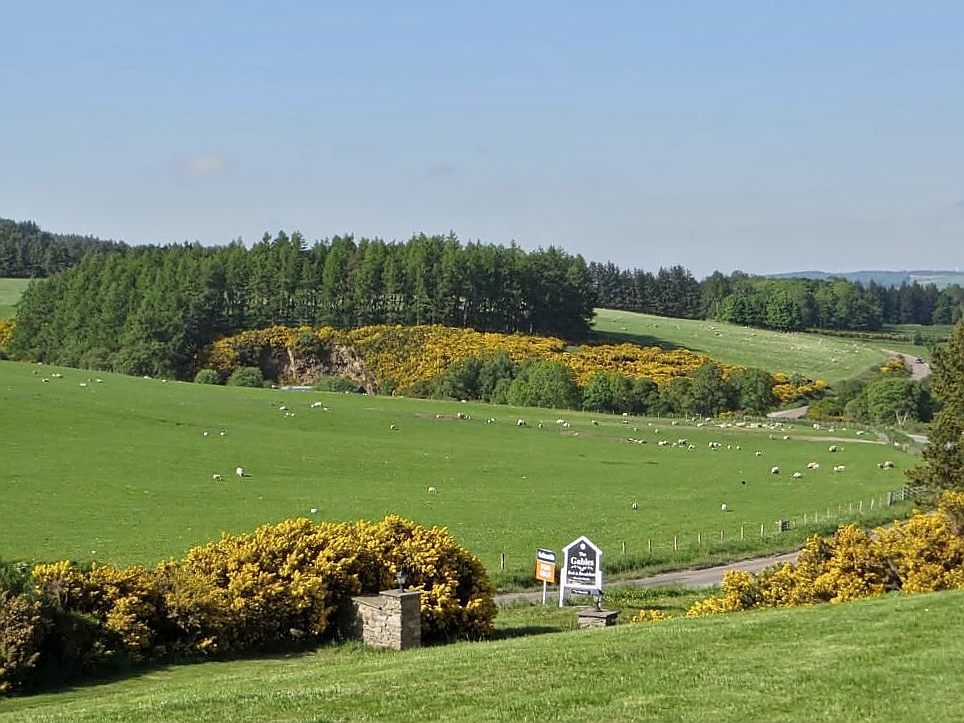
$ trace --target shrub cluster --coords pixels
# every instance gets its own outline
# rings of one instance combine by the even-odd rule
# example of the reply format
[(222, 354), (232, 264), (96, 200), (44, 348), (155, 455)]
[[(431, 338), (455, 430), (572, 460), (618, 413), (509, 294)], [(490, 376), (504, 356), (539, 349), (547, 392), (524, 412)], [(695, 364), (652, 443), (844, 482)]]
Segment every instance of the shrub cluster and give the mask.
[(427, 528), (391, 515), (378, 522), (315, 524), (304, 518), (261, 527), (249, 534), (230, 535), (191, 550), (183, 559), (164, 561), (152, 570), (137, 566), (119, 568), (95, 563), (86, 568), (66, 561), (34, 565), (18, 585), (0, 580), (0, 694), (12, 692), (48, 675), (60, 680), (130, 662), (282, 650), (312, 644), (337, 636), (336, 614), (355, 594), (372, 594), (395, 585), (395, 574), (404, 569), (410, 589), (421, 591), (422, 640), (430, 641), (487, 637), (491, 632), (496, 609), (492, 597), (494, 590), (481, 563), (456, 543), (445, 528)]
[[(530, 395), (538, 399), (542, 393), (519, 385), (512, 395), (509, 387), (526, 365), (538, 361), (565, 367), (575, 393), (562, 392), (563, 403), (548, 406), (579, 407), (582, 394), (600, 374), (616, 375), (593, 385), (591, 408), (601, 411), (645, 410), (656, 406), (644, 399), (652, 393), (647, 389), (632, 391), (631, 387), (642, 379), (662, 390), (669, 389), (676, 380), (689, 380), (708, 365), (717, 366), (724, 381), (747, 370), (717, 363), (705, 356), (683, 349), (667, 350), (630, 344), (569, 346), (560, 338), (481, 332), (470, 329), (435, 325), (405, 326), (381, 325), (343, 331), (325, 327), (316, 330), (278, 326), (249, 331), (215, 341), (201, 357), (200, 363), (226, 377), (242, 366), (257, 366), (264, 358), (293, 350), (318, 354), (335, 346), (350, 347), (358, 354), (382, 392), (389, 390), (413, 396), (452, 396), (522, 404)], [(768, 396), (783, 404), (819, 397), (827, 387), (826, 382), (791, 377), (778, 373), (770, 377)], [(610, 388), (599, 401), (600, 384)], [(686, 411), (669, 408), (660, 412)], [(506, 380), (497, 388), (499, 379)]]
[(910, 519), (866, 533), (853, 525), (841, 526), (832, 538), (810, 537), (796, 562), (768, 568), (755, 575), (742, 571), (727, 572), (724, 577), (722, 594), (695, 603), (686, 614), (694, 616), (737, 611), (760, 607), (793, 607), (827, 602), (840, 603), (900, 590), (909, 593), (924, 593), (950, 589), (964, 589), (964, 493), (946, 491), (935, 513), (928, 514), (916, 512)]
[(12, 337), (16, 324), (14, 319), (0, 319), (0, 359), (6, 359), (6, 351)]

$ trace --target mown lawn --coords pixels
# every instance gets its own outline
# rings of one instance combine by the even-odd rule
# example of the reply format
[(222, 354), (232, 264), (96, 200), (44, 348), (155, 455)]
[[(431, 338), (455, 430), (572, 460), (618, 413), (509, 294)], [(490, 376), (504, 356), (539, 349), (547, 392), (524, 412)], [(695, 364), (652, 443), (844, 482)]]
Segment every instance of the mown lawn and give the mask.
[(901, 721), (956, 722), (964, 716), (964, 591), (915, 596), (894, 595), (855, 603), (790, 610), (764, 610), (698, 619), (675, 618), (669, 621), (460, 644), (395, 653), (362, 649), (355, 645), (328, 647), (302, 655), (149, 669), (127, 679), (5, 701), (0, 706), (0, 721), (88, 722), (305, 721), (669, 721), (692, 722), (794, 721), (819, 722)]
[[(304, 516), (320, 520), (378, 519), (394, 513), (427, 525), (444, 526), (482, 561), (500, 587), (532, 583), (535, 548), (558, 549), (583, 534), (600, 546), (609, 571), (674, 566), (795, 546), (811, 531), (832, 529), (840, 520), (887, 521), (907, 509), (877, 509), (887, 492), (904, 486), (903, 469), (915, 463), (913, 455), (852, 428), (814, 430), (810, 425), (774, 425), (755, 428), (610, 417), (588, 414), (355, 395), (224, 388), (0, 361), (0, 430), (4, 452), (0, 460), (0, 552), (6, 559), (92, 559), (115, 564), (150, 564), (231, 532), (251, 531), (260, 524)], [(774, 530), (776, 519), (792, 519), (795, 529), (778, 536)], [(894, 460), (897, 469), (879, 469), (884, 459)], [(837, 463), (847, 466), (843, 474), (830, 471)], [(246, 470), (241, 481), (233, 473), (238, 465)], [(572, 424), (568, 430), (555, 422), (563, 417)]]

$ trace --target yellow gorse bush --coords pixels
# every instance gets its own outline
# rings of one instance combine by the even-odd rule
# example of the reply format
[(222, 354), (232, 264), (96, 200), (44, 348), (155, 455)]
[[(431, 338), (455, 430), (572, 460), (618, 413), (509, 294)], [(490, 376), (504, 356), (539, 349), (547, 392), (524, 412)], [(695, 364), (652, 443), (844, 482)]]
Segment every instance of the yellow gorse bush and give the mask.
[[(686, 377), (712, 359), (685, 349), (665, 351), (657, 347), (643, 347), (631, 344), (569, 346), (560, 338), (481, 332), (470, 329), (435, 325), (403, 326), (378, 325), (344, 331), (325, 327), (314, 330), (309, 327), (293, 328), (278, 326), (248, 331), (215, 341), (199, 359), (200, 366), (215, 369), (226, 376), (238, 366), (257, 366), (265, 350), (278, 354), (294, 349), (311, 350), (304, 348), (309, 339), (320, 350), (337, 346), (347, 346), (355, 349), (379, 385), (391, 380), (395, 388), (402, 389), (433, 379), (450, 366), (469, 358), (505, 351), (516, 363), (537, 358), (562, 363), (571, 370), (577, 384), (584, 387), (595, 373), (602, 371), (616, 372), (630, 379), (649, 378), (662, 387), (677, 377)], [(782, 403), (788, 403), (825, 389), (827, 384), (820, 380), (795, 386), (785, 374), (778, 373), (774, 390)], [(741, 368), (733, 365), (721, 365), (725, 377)]]
[(399, 517), (390, 516), (378, 522), (316, 524), (305, 518), (264, 525), (249, 534), (223, 535), (219, 540), (191, 549), (183, 559), (164, 561), (151, 571), (138, 566), (119, 568), (94, 563), (88, 572), (67, 561), (35, 565), (31, 572), (40, 592), (54, 602), (56, 609), (92, 618), (104, 632), (106, 654), (121, 651), (134, 660), (169, 653), (204, 654), (277, 649), (298, 641), (321, 639), (333, 635), (332, 618), (355, 594), (370, 594), (394, 586), (397, 571), (406, 571), (410, 589), (421, 591), (422, 638), (426, 640), (485, 637), (491, 633), (496, 609), (492, 598), (494, 590), (480, 561), (459, 545), (444, 528), (425, 528)]
[(0, 319), (0, 351), (5, 351), (13, 335), (16, 324), (15, 320), (11, 319)]
[(961, 535), (964, 506), (964, 492), (945, 492), (937, 510), (929, 515), (916, 511), (908, 521), (898, 521), (889, 527), (875, 529), (870, 535), (853, 525), (841, 526), (832, 538), (810, 537), (796, 562), (769, 568), (755, 575), (744, 572), (727, 572), (724, 577), (722, 594), (695, 603), (687, 612), (688, 617), (750, 609), (756, 607), (790, 607), (828, 602), (839, 603), (883, 594), (888, 591), (901, 590), (908, 593), (924, 593), (950, 589), (964, 589), (964, 539)]
[(630, 620), (631, 623), (637, 623), (656, 622), (671, 619), (671, 616), (661, 610), (655, 609), (641, 609)]

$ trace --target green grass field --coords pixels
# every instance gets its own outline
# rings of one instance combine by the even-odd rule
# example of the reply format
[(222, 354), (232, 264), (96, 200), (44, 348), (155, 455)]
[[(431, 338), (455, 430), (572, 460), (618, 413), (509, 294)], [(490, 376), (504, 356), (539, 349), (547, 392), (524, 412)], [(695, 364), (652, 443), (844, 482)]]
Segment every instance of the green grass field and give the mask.
[(724, 362), (789, 374), (798, 373), (806, 377), (832, 382), (857, 376), (871, 368), (880, 366), (889, 356), (882, 349), (892, 347), (883, 342), (879, 344), (808, 333), (783, 333), (712, 321), (673, 319), (630, 312), (596, 309), (595, 330), (609, 339), (665, 348), (686, 348)]
[[(540, 546), (558, 550), (582, 534), (603, 548), (610, 571), (678, 566), (698, 561), (792, 547), (810, 531), (827, 529), (846, 518), (892, 519), (898, 510), (876, 508), (887, 491), (904, 486), (901, 470), (915, 463), (914, 456), (852, 429), (815, 430), (809, 425), (750, 428), (706, 426), (553, 411), (356, 395), (230, 388), (103, 374), (71, 369), (0, 361), (0, 421), (4, 453), (0, 459), (0, 552), (6, 559), (92, 559), (117, 564), (150, 564), (231, 532), (251, 531), (259, 524), (303, 516), (329, 520), (377, 519), (396, 513), (425, 525), (442, 525), (480, 559), (501, 586), (531, 581), (535, 550)], [(781, 536), (773, 534), (776, 519), (792, 519), (797, 528)], [(895, 461), (897, 469), (878, 469), (884, 458)], [(239, 465), (247, 471), (243, 481), (233, 475)], [(835, 464), (847, 465), (843, 474), (830, 471)], [(820, 470), (805, 469), (809, 461), (820, 462)], [(693, 449), (674, 446), (683, 437)], [(328, 409), (309, 407), (320, 400)], [(565, 417), (570, 430), (555, 422)]]
[(20, 279), (0, 278), (0, 319), (14, 318), (15, 314), (15, 306), (29, 283), (30, 279)]
[(745, 721), (820, 722), (901, 721), (956, 722), (964, 717), (964, 605), (964, 591), (915, 596), (895, 595), (853, 603), (788, 610), (761, 610), (700, 619), (686, 619), (414, 650), (397, 653), (367, 650), (354, 645), (326, 647), (312, 653), (263, 659), (145, 669), (140, 676), (7, 701), (0, 704), (0, 721), (63, 723), (250, 721), (621, 721), (740, 722)]

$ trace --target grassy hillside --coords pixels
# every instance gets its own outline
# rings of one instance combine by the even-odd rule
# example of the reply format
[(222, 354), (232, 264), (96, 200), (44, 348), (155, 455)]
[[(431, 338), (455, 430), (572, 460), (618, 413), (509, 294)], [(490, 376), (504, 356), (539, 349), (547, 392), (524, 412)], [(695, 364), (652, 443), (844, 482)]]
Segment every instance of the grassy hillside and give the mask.
[[(229, 532), (249, 531), (261, 524), (305, 515), (327, 520), (379, 519), (392, 512), (426, 525), (444, 525), (485, 564), (497, 581), (530, 580), (536, 547), (557, 549), (583, 534), (601, 546), (612, 566), (677, 565), (695, 560), (793, 546), (810, 530), (870, 511), (888, 491), (904, 485), (900, 470), (914, 463), (913, 456), (852, 429), (816, 430), (809, 426), (719, 427), (573, 413), (394, 398), (217, 387), (104, 374), (98, 378), (85, 371), (0, 361), (0, 408), (4, 453), (0, 461), (0, 554), (7, 558), (99, 560), (117, 564), (152, 563)], [(798, 529), (779, 537), (772, 533), (775, 519), (793, 519)], [(898, 469), (878, 469), (884, 458), (895, 461)], [(247, 471), (243, 481), (233, 475), (239, 465)], [(844, 474), (830, 471), (836, 463), (848, 466)], [(810, 460), (821, 463), (819, 471), (805, 469)], [(895, 510), (883, 510), (880, 519), (891, 519)], [(772, 465), (781, 465), (781, 475), (769, 474)], [(789, 478), (798, 469), (804, 479)]]
[(789, 610), (766, 610), (702, 619), (687, 619), (392, 653), (360, 649), (355, 646), (325, 648), (307, 655), (145, 670), (140, 677), (3, 702), (0, 721), (91, 722), (186, 721), (506, 721), (749, 721), (960, 721), (964, 713), (964, 592), (932, 595), (887, 597), (854, 603)]
[(30, 279), (18, 279), (0, 278), (0, 319), (13, 318), (15, 315), (15, 306), (29, 283)]
[(809, 378), (835, 381), (856, 376), (868, 369), (879, 365), (889, 357), (882, 349), (887, 345), (853, 341), (843, 338), (801, 333), (783, 333), (712, 321), (674, 319), (614, 310), (596, 309), (595, 331), (609, 338), (637, 344), (667, 348), (686, 348), (723, 362), (791, 374), (797, 373)]

